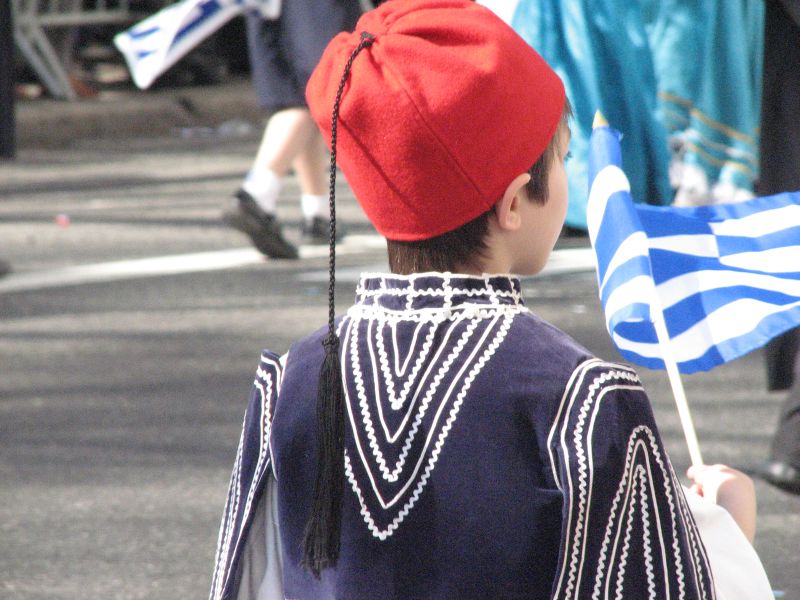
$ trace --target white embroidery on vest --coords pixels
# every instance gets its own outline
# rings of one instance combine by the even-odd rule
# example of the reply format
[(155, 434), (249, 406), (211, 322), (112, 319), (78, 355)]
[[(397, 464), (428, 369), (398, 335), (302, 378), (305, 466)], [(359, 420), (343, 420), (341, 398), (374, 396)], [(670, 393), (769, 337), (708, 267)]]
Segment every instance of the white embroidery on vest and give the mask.
[[(488, 309), (459, 311), (431, 325), (445, 327), (445, 343), (440, 344), (418, 381), (425, 384), (407, 397), (408, 410), (397, 432), (384, 441), (391, 443), (407, 428), (398, 460), (391, 470), (379, 446), (367, 394), (365, 376), (358, 353), (358, 340), (360, 319), (351, 314), (344, 333), (343, 369), (352, 374), (357, 398), (351, 398), (346, 385), (347, 408), (357, 451), (357, 459), (369, 482), (358, 481), (349, 453), (345, 453), (346, 475), (359, 502), (362, 516), (373, 535), (382, 541), (393, 534), (417, 502), (429, 479), (472, 383), (495, 352), (507, 334), (515, 315), (521, 312), (519, 307), (505, 306)], [(408, 462), (412, 444), (428, 411), (432, 411), (433, 423), (419, 453)], [(377, 500), (383, 514), (380, 520), (389, 524), (384, 526), (377, 522), (365, 493), (366, 488), (372, 489), (370, 496)], [(375, 469), (386, 482), (403, 484), (390, 498), (384, 496)], [(371, 355), (367, 371), (375, 378), (383, 372), (380, 360)], [(442, 380), (458, 368), (447, 388), (441, 388)], [(375, 399), (380, 404), (387, 400), (378, 388)], [(369, 453), (365, 452), (361, 439), (362, 435), (367, 438)], [(459, 335), (456, 342), (450, 341), (450, 336)], [(464, 327), (460, 334), (455, 330)], [(465, 357), (465, 348), (470, 351)], [(414, 419), (408, 426), (412, 414)]]

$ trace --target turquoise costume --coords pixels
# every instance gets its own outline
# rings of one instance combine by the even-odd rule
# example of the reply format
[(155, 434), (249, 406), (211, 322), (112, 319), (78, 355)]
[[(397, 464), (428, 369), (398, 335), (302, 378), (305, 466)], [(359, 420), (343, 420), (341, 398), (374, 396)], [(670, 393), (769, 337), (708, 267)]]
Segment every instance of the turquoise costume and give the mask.
[(760, 66), (763, 41), (763, 1), (743, 0), (721, 3), (699, 3), (682, 0), (597, 1), (581, 0), (519, 0), (511, 18), (511, 26), (537, 50), (562, 78), (575, 111), (571, 145), (574, 158), (567, 166), (570, 182), (570, 204), (565, 222), (572, 227), (586, 228), (587, 173), (585, 159), (593, 116), (598, 108), (623, 135), (622, 150), (634, 200), (651, 204), (671, 204), (674, 196), (682, 204), (706, 204), (751, 198), (757, 171)]

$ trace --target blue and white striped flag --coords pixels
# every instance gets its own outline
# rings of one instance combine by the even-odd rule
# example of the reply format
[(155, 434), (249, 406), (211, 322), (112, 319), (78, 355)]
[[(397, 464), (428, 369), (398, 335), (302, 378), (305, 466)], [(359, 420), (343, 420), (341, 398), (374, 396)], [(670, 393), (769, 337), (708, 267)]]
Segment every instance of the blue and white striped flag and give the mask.
[(233, 18), (249, 10), (258, 10), (267, 19), (277, 18), (281, 8), (281, 0), (183, 0), (170, 5), (115, 36), (114, 43), (125, 58), (135, 84), (141, 89), (146, 89), (162, 74), (190, 51)]
[(609, 332), (620, 353), (629, 361), (652, 368), (665, 368), (653, 321), (663, 315), (673, 355), (680, 371), (686, 373), (706, 370), (741, 356), (800, 323), (800, 192), (763, 197), (740, 203), (689, 208), (659, 207), (632, 203), (627, 178), (621, 169), (620, 134), (606, 125), (595, 127), (590, 141), (587, 222), (596, 257), (599, 290)]

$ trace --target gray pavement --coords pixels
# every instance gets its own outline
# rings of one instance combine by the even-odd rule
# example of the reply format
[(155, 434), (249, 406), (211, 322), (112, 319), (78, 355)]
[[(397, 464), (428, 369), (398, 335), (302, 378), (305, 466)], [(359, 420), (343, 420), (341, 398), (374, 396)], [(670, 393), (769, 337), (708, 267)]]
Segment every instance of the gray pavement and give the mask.
[(83, 140), (127, 138), (134, 136), (172, 134), (173, 130), (198, 128), (215, 128), (233, 120), (256, 124), (262, 119), (262, 110), (258, 107), (252, 86), (247, 78), (238, 77), (223, 85), (195, 87), (182, 87), (148, 90), (101, 88), (97, 96), (69, 102), (45, 98), (30, 100), (19, 100), (16, 104), (16, 123), (17, 145), (21, 149), (62, 148)]
[[(96, 102), (27, 104), (19, 106), (20, 149), (17, 161), (0, 163), (0, 257), (11, 261), (15, 272), (0, 281), (0, 599), (202, 598), (206, 597), (217, 529), (244, 408), (261, 347), (285, 351), (291, 340), (321, 325), (326, 317), (325, 253), (306, 247), (299, 262), (268, 261), (257, 255), (240, 235), (219, 223), (219, 207), (237, 186), (255, 151), (261, 127), (249, 87), (242, 84), (146, 95), (136, 93)], [(708, 373), (684, 378), (705, 460), (749, 467), (764, 458), (782, 397), (766, 393), (760, 351)], [(603, 326), (593, 274), (577, 265), (575, 272), (552, 272), (523, 282), (530, 308), (567, 331), (602, 357), (617, 358)], [(800, 598), (800, 500), (756, 481), (761, 515), (756, 543), (774, 587), (785, 598)], [(344, 182), (340, 183), (340, 214), (351, 232), (339, 260), (338, 306), (345, 307), (352, 297), (352, 282), (360, 270), (383, 267), (385, 253)], [(686, 471), (688, 458), (664, 373), (641, 370), (677, 471)], [(296, 187), (290, 180), (279, 203), (280, 214), (295, 239), (300, 218)], [(564, 240), (560, 248), (585, 246), (585, 241)], [(170, 113), (177, 104), (205, 109)], [(144, 129), (136, 114), (148, 114)]]

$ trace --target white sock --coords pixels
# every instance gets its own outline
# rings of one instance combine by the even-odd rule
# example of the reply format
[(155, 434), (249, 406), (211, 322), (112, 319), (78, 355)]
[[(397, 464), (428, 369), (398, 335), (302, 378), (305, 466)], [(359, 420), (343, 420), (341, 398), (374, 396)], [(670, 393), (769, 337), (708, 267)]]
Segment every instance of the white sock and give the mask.
[(321, 217), (325, 219), (329, 219), (329, 199), (327, 196), (323, 195), (301, 194), (301, 201), (302, 211), (306, 221), (309, 221), (316, 217)]
[(274, 214), (276, 210), (276, 203), (281, 190), (282, 184), (281, 178), (269, 169), (261, 169), (255, 170), (251, 169), (248, 173), (242, 185), (242, 189), (251, 195), (260, 207), (268, 214)]

